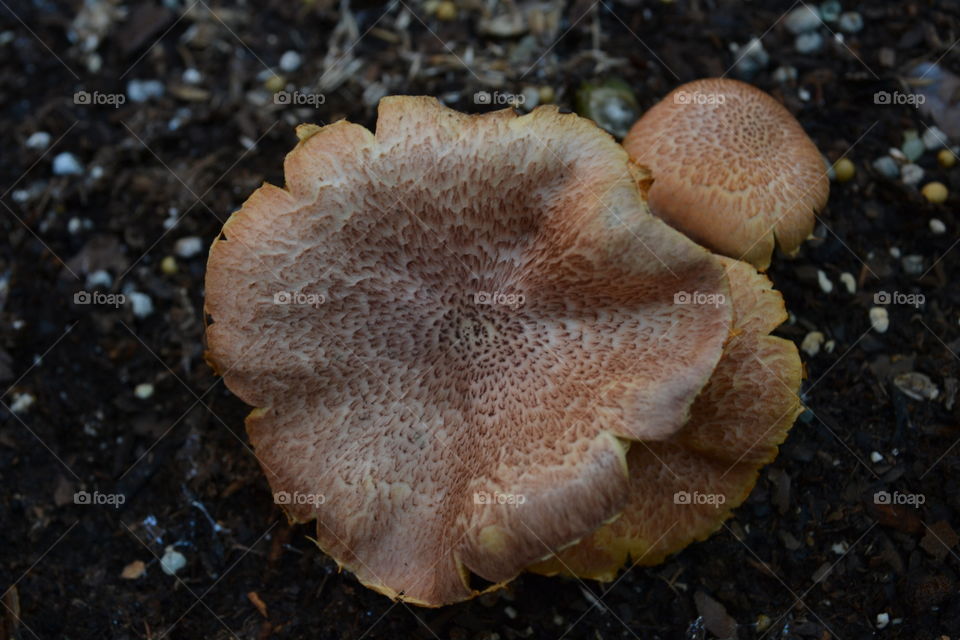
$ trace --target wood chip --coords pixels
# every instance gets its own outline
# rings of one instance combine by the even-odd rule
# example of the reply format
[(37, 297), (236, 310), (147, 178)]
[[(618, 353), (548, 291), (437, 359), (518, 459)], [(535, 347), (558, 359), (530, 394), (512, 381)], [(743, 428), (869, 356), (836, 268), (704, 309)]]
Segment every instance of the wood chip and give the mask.
[(146, 573), (146, 566), (144, 562), (139, 560), (136, 560), (125, 566), (120, 576), (122, 579), (131, 580), (138, 579)]
[(251, 591), (247, 593), (248, 599), (255, 607), (264, 618), (268, 618), (267, 604), (262, 600), (256, 591)]

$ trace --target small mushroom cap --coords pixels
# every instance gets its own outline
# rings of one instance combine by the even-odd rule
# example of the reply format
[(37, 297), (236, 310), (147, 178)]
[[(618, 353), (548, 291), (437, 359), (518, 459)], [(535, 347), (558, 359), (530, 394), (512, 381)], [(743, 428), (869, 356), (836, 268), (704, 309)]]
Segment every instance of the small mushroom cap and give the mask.
[(317, 544), (364, 584), (391, 597), (431, 607), (476, 596), (470, 573), (499, 586), (536, 560), (588, 534), (623, 509), (628, 487), (625, 440), (663, 440), (687, 423), (691, 404), (716, 367), (731, 324), (731, 308), (673, 304), (676, 291), (730, 292), (717, 258), (650, 214), (640, 196), (625, 151), (591, 122), (548, 106), (519, 117), (510, 110), (468, 117), (421, 96), (382, 99), (376, 132), (345, 122), (301, 131), (301, 141), (285, 160), (286, 189), (264, 184), (229, 220), (210, 254), (206, 279), (209, 358), (234, 393), (256, 408), (247, 419), (248, 434), (273, 490), (286, 497), (282, 506), (294, 522), (317, 520)]
[(726, 259), (734, 308), (734, 334), (728, 342), (714, 375), (694, 404), (689, 424), (666, 441), (633, 443), (626, 458), (630, 472), (630, 498), (621, 517), (556, 556), (531, 568), (535, 573), (571, 575), (608, 581), (628, 562), (644, 566), (659, 564), (669, 555), (711, 535), (751, 493), (761, 467), (772, 461), (801, 409), (798, 395), (803, 369), (794, 343), (768, 334), (787, 317), (780, 294), (770, 288), (770, 281), (746, 263)]
[(821, 154), (789, 111), (765, 92), (740, 81), (716, 78), (699, 80), (679, 86), (651, 109), (631, 128), (623, 143), (633, 161), (650, 169), (654, 180), (648, 196), (651, 211), (698, 242), (722, 254), (749, 262), (761, 270), (768, 268), (776, 240), (783, 251), (792, 255), (813, 230), (816, 213), (827, 204), (829, 183)]

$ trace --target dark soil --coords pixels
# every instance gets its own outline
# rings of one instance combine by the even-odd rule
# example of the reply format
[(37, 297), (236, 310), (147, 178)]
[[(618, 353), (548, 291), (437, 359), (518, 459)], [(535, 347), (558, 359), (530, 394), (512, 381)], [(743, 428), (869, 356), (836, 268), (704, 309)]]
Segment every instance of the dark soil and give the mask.
[[(537, 27), (533, 36), (497, 38), (480, 33), (480, 0), (460, 6), (453, 21), (440, 21), (424, 4), (303, 2), (126, 4), (102, 35), (95, 59), (67, 36), (82, 2), (0, 1), (0, 229), (0, 494), (0, 638), (705, 638), (718, 623), (699, 592), (717, 601), (738, 624), (739, 638), (956, 638), (960, 633), (957, 533), (960, 510), (960, 409), (954, 400), (960, 369), (959, 169), (941, 169), (929, 151), (918, 163), (952, 192), (945, 205), (928, 204), (915, 188), (876, 174), (871, 161), (901, 144), (903, 132), (934, 124), (909, 105), (874, 104), (874, 92), (904, 90), (897, 77), (913, 62), (925, 60), (960, 69), (960, 8), (952, 2), (844, 2), (865, 18), (865, 28), (838, 44), (828, 30), (823, 51), (801, 56), (779, 19), (794, 3), (712, 1), (543, 3), (557, 28)], [(822, 331), (834, 347), (806, 359), (808, 408), (747, 502), (717, 534), (652, 569), (634, 568), (611, 585), (523, 575), (505, 591), (456, 606), (431, 611), (391, 602), (342, 573), (307, 540), (311, 526), (288, 527), (246, 442), (242, 420), (249, 409), (227, 391), (203, 361), (203, 278), (206, 249), (232, 211), (264, 180), (282, 183), (281, 158), (294, 144), (293, 126), (304, 120), (321, 124), (344, 117), (372, 127), (377, 99), (384, 93), (431, 94), (464, 111), (478, 111), (473, 92), (550, 86), (562, 107), (571, 108), (580, 82), (617, 77), (632, 86), (645, 109), (682, 81), (725, 73), (735, 59), (728, 46), (760, 35), (772, 61), (750, 80), (786, 103), (831, 161), (846, 154), (858, 167), (852, 182), (835, 183), (816, 235), (795, 260), (778, 257), (770, 273), (795, 317), (779, 331), (799, 344), (810, 330)], [(319, 107), (274, 104), (264, 86), (285, 50), (300, 52), (303, 65), (284, 74), (291, 87), (326, 97)], [(131, 79), (159, 79), (165, 93), (141, 103), (77, 104), (74, 93), (126, 94)], [(921, 306), (889, 305), (889, 331), (871, 331), (868, 313), (878, 291), (925, 295)], [(925, 373), (940, 391), (934, 400), (913, 400), (892, 383), (897, 373)], [(201, 237), (205, 251), (177, 261), (173, 275), (161, 269), (177, 239)], [(77, 291), (127, 294), (124, 305), (75, 304)], [(175, 579), (161, 571), (159, 560), (171, 544), (188, 560)], [(72, 152), (83, 166), (81, 175), (54, 175), (53, 157)], [(75, 504), (74, 493), (123, 494), (124, 505)], [(877, 505), (877, 491), (922, 497), (922, 504)], [(133, 313), (131, 289), (149, 295), (155, 309), (141, 318)], [(909, 274), (892, 250), (922, 256), (922, 275)], [(779, 84), (773, 72), (780, 64), (797, 67), (797, 80)], [(135, 560), (147, 564), (144, 577), (124, 580), (120, 573)], [(51, 133), (48, 150), (25, 144), (37, 130)], [(852, 296), (839, 281), (844, 271), (858, 279)], [(183, 81), (187, 67), (203, 74), (199, 85)], [(828, 294), (818, 284), (819, 269), (835, 284)], [(927, 225), (934, 216), (948, 231), (936, 236)], [(142, 382), (155, 386), (149, 398), (134, 394)], [(88, 281), (100, 269), (110, 274), (109, 282)]]

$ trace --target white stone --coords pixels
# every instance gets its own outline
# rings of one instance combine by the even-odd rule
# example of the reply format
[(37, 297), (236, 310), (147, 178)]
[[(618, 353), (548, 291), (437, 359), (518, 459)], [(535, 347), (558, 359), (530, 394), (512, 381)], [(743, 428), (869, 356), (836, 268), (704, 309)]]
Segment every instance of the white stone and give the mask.
[(302, 62), (302, 58), (298, 52), (292, 50), (288, 50), (280, 57), (279, 65), (282, 71), (289, 73), (297, 70), (300, 66)]
[(872, 462), (876, 464), (882, 462), (884, 458), (882, 454), (876, 451), (873, 451), (870, 456)]
[(793, 10), (784, 18), (784, 24), (791, 33), (796, 35), (815, 30), (821, 25), (820, 13), (814, 8), (805, 4), (801, 7)]
[(127, 96), (131, 101), (139, 103), (145, 102), (150, 99), (163, 96), (165, 92), (165, 88), (162, 82), (158, 80), (145, 80), (133, 79), (128, 82), (127, 87)]
[(901, 180), (908, 185), (914, 185), (919, 183), (923, 178), (925, 172), (923, 168), (915, 164), (912, 163), (904, 165), (901, 169)]
[(147, 399), (151, 397), (154, 392), (154, 388), (153, 384), (147, 383), (141, 383), (136, 386), (134, 391), (135, 396), (140, 399)]
[(189, 68), (184, 70), (182, 74), (182, 81), (188, 84), (195, 85), (199, 84), (202, 80), (202, 75), (197, 69), (193, 68)]
[(20, 393), (15, 395), (13, 400), (9, 406), (11, 412), (18, 414), (26, 412), (35, 402), (35, 397), (29, 393)]
[(938, 128), (934, 126), (926, 129), (922, 136), (922, 140), (927, 150), (935, 150), (948, 147), (948, 142), (946, 134)]
[(83, 173), (83, 167), (77, 158), (71, 152), (62, 152), (54, 157), (53, 162), (53, 173), (56, 175), (79, 175)]
[(172, 546), (167, 546), (163, 556), (160, 561), (161, 569), (168, 575), (174, 575), (188, 563), (184, 555), (178, 551)]
[(885, 333), (889, 327), (889, 314), (885, 308), (874, 306), (869, 311), (869, 316), (872, 328), (879, 333)]
[(801, 349), (811, 357), (816, 356), (820, 351), (821, 345), (824, 343), (825, 337), (823, 333), (818, 331), (811, 331), (804, 338), (801, 345)]
[(823, 270), (818, 270), (817, 275), (818, 279), (818, 283), (820, 287), (823, 292), (828, 294), (832, 292), (834, 288), (833, 284)]
[(876, 625), (878, 629), (883, 629), (888, 625), (890, 621), (890, 617), (888, 613), (881, 613), (876, 616)]
[(113, 279), (110, 273), (104, 270), (98, 270), (88, 274), (85, 283), (87, 289), (95, 289), (99, 287), (109, 289), (113, 283)]
[(850, 294), (855, 294), (857, 290), (857, 285), (856, 280), (852, 274), (848, 272), (843, 272), (839, 278), (840, 281), (844, 286)]
[(195, 256), (202, 252), (204, 246), (202, 239), (196, 236), (189, 236), (178, 239), (174, 246), (174, 251), (177, 256), (187, 259)]
[(140, 292), (133, 291), (127, 294), (127, 296), (132, 306), (134, 316), (138, 318), (145, 318), (152, 314), (154, 308), (152, 300), (148, 295)]
[(28, 148), (39, 150), (45, 149), (49, 146), (51, 139), (51, 135), (44, 131), (37, 131), (29, 136), (25, 143)]
[(944, 222), (939, 219), (935, 218), (931, 218), (929, 222), (929, 227), (932, 233), (936, 235), (940, 235), (946, 232), (946, 226)]

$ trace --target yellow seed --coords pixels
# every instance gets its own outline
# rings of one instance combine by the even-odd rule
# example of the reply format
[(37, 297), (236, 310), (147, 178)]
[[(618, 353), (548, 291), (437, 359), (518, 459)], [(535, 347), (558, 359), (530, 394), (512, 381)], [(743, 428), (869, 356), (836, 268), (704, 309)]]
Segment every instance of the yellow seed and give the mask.
[(172, 275), (178, 272), (178, 266), (176, 261), (173, 256), (166, 256), (161, 263), (161, 269), (163, 273), (167, 275)]
[(950, 149), (943, 149), (938, 152), (937, 159), (941, 167), (946, 168), (952, 168), (956, 163), (957, 157)]
[(928, 202), (935, 204), (943, 203), (948, 198), (948, 191), (946, 186), (940, 182), (931, 182), (922, 187), (922, 193)]
[(436, 6), (435, 14), (438, 20), (445, 21), (453, 21), (457, 16), (457, 8), (455, 3), (451, 1), (442, 1)]
[(538, 91), (539, 103), (544, 104), (549, 104), (553, 102), (555, 98), (555, 93), (554, 89), (550, 86), (541, 86)]
[(838, 182), (846, 182), (853, 178), (855, 171), (855, 164), (847, 158), (842, 158), (834, 164), (835, 177)]

